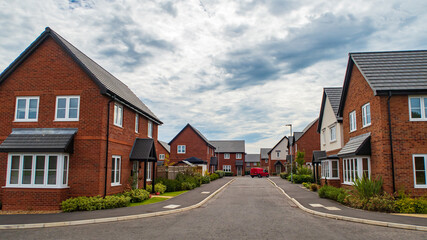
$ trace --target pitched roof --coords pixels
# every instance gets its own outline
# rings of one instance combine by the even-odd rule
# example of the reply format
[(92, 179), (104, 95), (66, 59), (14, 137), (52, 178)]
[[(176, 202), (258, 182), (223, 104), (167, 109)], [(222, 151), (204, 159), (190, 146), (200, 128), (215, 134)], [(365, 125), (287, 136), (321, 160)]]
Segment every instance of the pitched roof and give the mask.
[[(302, 132), (294, 132), (294, 137), (290, 137), (288, 138), (290, 139), (288, 144), (292, 145), (302, 137), (312, 126), (316, 123), (319, 118), (317, 118), (311, 122), (304, 128)], [(295, 138), (295, 142), (294, 140)]]
[(207, 138), (198, 130), (188, 123), (187, 124), (169, 143), (170, 146), (171, 144), (185, 129), (189, 127), (190, 128), (205, 142), (210, 146), (214, 148), (215, 148), (215, 146), (211, 144)]
[(150, 138), (143, 138), (145, 139), (140, 138), (136, 138), (129, 157), (131, 161), (135, 160), (139, 161), (143, 161), (146, 160), (150, 162), (156, 162), (157, 160), (156, 152), (155, 150), (154, 139)]
[(408, 94), (427, 93), (427, 50), (420, 50), (418, 51), (401, 51), (379, 52), (349, 53), (349, 57), (346, 74), (344, 82), (342, 95), (338, 114), (342, 117), (342, 110), (344, 106), (352, 71), (354, 65), (356, 65), (373, 91), (375, 95), (387, 95), (389, 92), (393, 94)]
[(289, 140), (287, 136), (284, 136), (275, 146), (268, 151), (268, 154), (270, 154), (270, 152), (280, 144), (285, 138), (288, 139), (289, 142)]
[(245, 151), (245, 141), (243, 140), (210, 140), (212, 141), (208, 141), (216, 148), (216, 151), (214, 152), (223, 153), (244, 153)]
[(370, 136), (371, 136), (370, 132), (354, 137), (350, 138), (350, 139), (340, 151), (337, 155), (339, 156), (337, 157), (344, 157), (358, 155), (369, 155), (371, 154), (370, 141)]
[(188, 158), (184, 160), (179, 162), (180, 163), (184, 162), (185, 161), (186, 161), (192, 164), (207, 164), (207, 161), (204, 161), (196, 157), (191, 157), (189, 158)]
[(260, 154), (246, 154), (245, 158), (245, 162), (260, 162)]
[(54, 31), (48, 27), (47, 27), (43, 33), (22, 53), (21, 53), (19, 57), (6, 68), (0, 76), (0, 84), (29, 56), (36, 50), (38, 46), (44, 42), (50, 36), (57, 44), (61, 46), (64, 51), (78, 64), (99, 87), (102, 94), (114, 97), (126, 104), (131, 108), (153, 121), (159, 124), (163, 124), (157, 117), (126, 85), (103, 68)]
[(262, 148), (261, 147), (260, 152), (261, 159), (268, 159), (268, 154), (271, 149), (272, 148)]
[(303, 132), (294, 132), (294, 135), (295, 141), (299, 141), (298, 140), (303, 134)]
[(165, 148), (170, 154), (170, 145), (167, 143), (163, 141), (158, 140), (158, 141), (163, 148)]
[(337, 118), (338, 121), (338, 111), (340, 103), (342, 91), (343, 87), (326, 87), (328, 88), (324, 88), (320, 112), (319, 117), (319, 121), (317, 129), (317, 132), (320, 133), (323, 118), (324, 108), (326, 104), (326, 99), (329, 99), (329, 101), (331, 105), (336, 118)]
[(323, 158), (327, 157), (326, 151), (313, 151), (312, 162), (315, 163), (321, 162), (321, 158)]

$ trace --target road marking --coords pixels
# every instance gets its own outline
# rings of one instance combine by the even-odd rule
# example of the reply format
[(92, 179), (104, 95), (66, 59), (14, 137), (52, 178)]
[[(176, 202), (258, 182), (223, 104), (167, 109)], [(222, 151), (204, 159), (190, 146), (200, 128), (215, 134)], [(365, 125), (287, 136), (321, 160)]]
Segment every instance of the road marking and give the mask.
[(172, 205), (168, 205), (162, 208), (173, 209), (174, 209), (181, 206), (182, 205), (178, 205), (170, 204)]
[(310, 206), (315, 207), (322, 207), (328, 210), (334, 211), (338, 210), (342, 210), (340, 208), (334, 207), (325, 207), (324, 205), (320, 204), (309, 204)]
[(209, 194), (211, 192), (207, 191), (205, 192), (201, 192), (201, 194)]

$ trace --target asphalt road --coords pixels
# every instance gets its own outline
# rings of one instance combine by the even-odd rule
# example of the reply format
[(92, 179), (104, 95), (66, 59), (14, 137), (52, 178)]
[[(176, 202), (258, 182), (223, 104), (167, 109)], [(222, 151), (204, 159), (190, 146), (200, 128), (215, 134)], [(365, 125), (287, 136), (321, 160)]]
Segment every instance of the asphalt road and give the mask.
[(306, 213), (292, 205), (273, 185), (264, 178), (260, 179), (256, 178), (242, 177), (237, 179), (231, 185), (203, 206), (197, 209), (182, 213), (164, 216), (128, 221), (67, 227), (15, 230), (0, 230), (0, 239), (148, 239), (293, 239), (376, 239), (427, 239), (427, 234), (424, 232), (395, 229), (341, 221), (314, 216)]

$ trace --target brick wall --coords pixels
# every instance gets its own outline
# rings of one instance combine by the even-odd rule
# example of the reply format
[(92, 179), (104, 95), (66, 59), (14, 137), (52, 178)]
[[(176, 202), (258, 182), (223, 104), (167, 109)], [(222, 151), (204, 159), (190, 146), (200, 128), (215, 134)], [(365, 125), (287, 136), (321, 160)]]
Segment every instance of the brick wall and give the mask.
[(241, 159), (237, 159), (236, 156), (237, 153), (228, 153), (230, 154), (230, 158), (229, 159), (225, 159), (224, 157), (224, 153), (217, 153), (218, 161), (218, 170), (223, 170), (223, 166), (226, 165), (230, 165), (231, 167), (231, 171), (232, 171), (234, 176), (238, 175), (237, 174), (237, 171), (236, 160), (243, 160), (242, 173), (242, 175), (244, 175), (245, 167), (246, 166), (245, 159), (245, 153), (240, 153), (242, 154), (242, 158)]
[(313, 151), (316, 150), (320, 150), (320, 135), (321, 134), (317, 133), (318, 119), (300, 138), (296, 141), (297, 147), (297, 151), (303, 152), (305, 153), (305, 157), (304, 158), (306, 163), (308, 163), (312, 161)]

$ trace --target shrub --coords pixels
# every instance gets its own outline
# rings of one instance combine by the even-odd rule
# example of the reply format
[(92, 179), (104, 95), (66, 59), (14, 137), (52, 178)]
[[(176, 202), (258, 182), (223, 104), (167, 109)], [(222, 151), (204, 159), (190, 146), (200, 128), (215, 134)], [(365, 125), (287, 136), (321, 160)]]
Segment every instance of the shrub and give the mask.
[(233, 176), (233, 172), (225, 172), (225, 176)]
[(210, 183), (211, 179), (209, 175), (205, 175), (207, 176), (203, 176), (202, 179), (202, 184), (206, 184)]
[(286, 179), (288, 177), (288, 173), (284, 172), (282, 172), (281, 174), (280, 172), (280, 176), (282, 179)]
[(99, 196), (91, 197), (87, 197), (83, 196), (83, 197), (70, 198), (66, 200), (61, 203), (61, 207), (62, 211), (66, 212), (79, 211), (91, 211), (95, 210), (115, 208), (124, 207), (128, 206), (132, 198), (124, 196), (116, 196), (107, 196), (103, 198)]
[(381, 194), (383, 181), (381, 177), (377, 178), (376, 180), (372, 180), (366, 177), (361, 178), (363, 179), (356, 178), (354, 182), (354, 188), (359, 198), (364, 199), (368, 199), (368, 200), (374, 196)]
[(211, 181), (213, 181), (219, 178), (220, 178), (218, 174), (216, 173), (214, 173), (209, 176)]
[(316, 192), (318, 189), (318, 185), (314, 183), (312, 184), (310, 184), (310, 190), (314, 192)]
[(319, 197), (323, 198), (327, 198), (340, 202), (340, 203), (344, 203), (345, 199), (349, 196), (348, 191), (342, 188), (338, 188), (331, 186), (325, 185), (318, 190)]
[(179, 181), (175, 180), (160, 178), (159, 177), (156, 181), (156, 182), (161, 183), (166, 186), (166, 192), (170, 192), (179, 191), (181, 190), (181, 183)]
[(313, 177), (310, 175), (300, 175), (296, 174), (298, 175), (293, 175), (293, 182), (296, 183), (310, 182), (310, 184), (313, 180)]
[(425, 198), (413, 198), (405, 197), (401, 199), (400, 199), (395, 202), (396, 207), (396, 211), (402, 213), (416, 213), (427, 214), (427, 199)]
[(312, 175), (312, 170), (306, 167), (302, 166), (298, 168), (297, 171), (297, 175)]
[[(130, 202), (134, 203), (139, 202), (141, 202), (149, 198), (149, 192), (143, 189), (136, 189), (125, 192), (123, 194), (115, 195), (117, 196), (124, 195), (122, 196), (128, 197), (130, 198)], [(152, 186), (150, 185), (149, 185), (150, 187)]]
[(387, 193), (386, 193), (382, 195), (376, 195), (369, 199), (364, 207), (364, 209), (372, 211), (391, 212), (395, 212), (395, 200), (393, 196)]
[(181, 190), (191, 190), (195, 188), (195, 185), (193, 183), (189, 182), (182, 182), (181, 185)]
[(308, 189), (310, 189), (311, 183), (303, 182), (302, 185)]
[(221, 170), (214, 171), (216, 172), (214, 173), (218, 174), (219, 178), (223, 178), (225, 176), (225, 172)]

